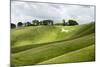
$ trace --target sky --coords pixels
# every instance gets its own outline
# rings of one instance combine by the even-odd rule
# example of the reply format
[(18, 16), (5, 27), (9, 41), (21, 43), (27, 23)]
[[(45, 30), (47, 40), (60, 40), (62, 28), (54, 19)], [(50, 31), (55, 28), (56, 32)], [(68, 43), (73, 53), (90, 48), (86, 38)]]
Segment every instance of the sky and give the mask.
[(79, 24), (83, 24), (88, 23), (94, 21), (95, 21), (95, 8), (94, 6), (84, 5), (79, 5), (63, 4), (47, 3), (32, 2), (16, 1), (11, 1), (11, 23), (13, 23), (17, 24), (19, 22), (23, 22), (23, 23), (28, 21), (31, 22), (31, 21), (36, 19), (41, 20), (49, 19), (54, 20), (55, 24), (57, 22), (62, 22), (63, 18), (64, 20), (65, 18), (66, 22), (70, 19), (72, 19), (76, 20)]

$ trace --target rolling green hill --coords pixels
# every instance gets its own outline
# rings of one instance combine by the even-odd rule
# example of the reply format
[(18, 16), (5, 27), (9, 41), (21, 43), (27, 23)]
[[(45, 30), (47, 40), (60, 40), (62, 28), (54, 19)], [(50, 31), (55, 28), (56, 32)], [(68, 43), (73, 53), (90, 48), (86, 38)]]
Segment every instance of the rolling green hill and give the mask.
[[(64, 63), (71, 63), (74, 62), (72, 63), (76, 62), (80, 62), (89, 61), (93, 61), (95, 59), (94, 54), (95, 56), (94, 52), (95, 54), (94, 50), (95, 51), (94, 45), (90, 45), (92, 46), (87, 47), (74, 51), (67, 53), (64, 54), (60, 56), (53, 58), (49, 60), (38, 63), (39, 64), (51, 64)], [(80, 60), (80, 58), (81, 58), (81, 59)]]
[(12, 55), (11, 53), (12, 59), (12, 65), (26, 65), (43, 64), (56, 63), (73, 62), (90, 61), (94, 61), (95, 59), (94, 49), (95, 41), (95, 23), (90, 23), (88, 24), (72, 26), (35, 26), (23, 27), (11, 30), (11, 43)]

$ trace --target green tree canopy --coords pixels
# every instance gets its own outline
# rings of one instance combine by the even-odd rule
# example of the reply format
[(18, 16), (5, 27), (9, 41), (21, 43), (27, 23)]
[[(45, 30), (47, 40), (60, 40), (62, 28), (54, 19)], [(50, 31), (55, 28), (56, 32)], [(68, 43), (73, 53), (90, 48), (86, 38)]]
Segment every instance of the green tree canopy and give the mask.
[(32, 21), (33, 25), (39, 25), (39, 20), (34, 20)]
[(11, 29), (16, 28), (16, 25), (13, 23), (11, 23)]
[(78, 25), (78, 22), (74, 20), (68, 20), (68, 25)]
[(18, 22), (17, 26), (20, 27), (24, 26), (23, 25), (23, 23), (22, 22)]
[(31, 22), (27, 22), (26, 21), (25, 26), (31, 26), (32, 25)]

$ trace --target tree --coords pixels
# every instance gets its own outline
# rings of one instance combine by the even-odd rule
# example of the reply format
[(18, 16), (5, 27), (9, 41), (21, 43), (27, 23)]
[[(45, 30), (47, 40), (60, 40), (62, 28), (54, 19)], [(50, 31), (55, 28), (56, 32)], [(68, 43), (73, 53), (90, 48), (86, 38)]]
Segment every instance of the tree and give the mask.
[(43, 25), (53, 25), (53, 20), (43, 20)]
[(43, 20), (42, 24), (43, 22), (43, 25), (48, 25), (47, 20)]
[(66, 24), (65, 20), (63, 18), (63, 26), (67, 25)]
[(11, 29), (16, 28), (16, 25), (13, 23), (11, 23)]
[(43, 21), (41, 21), (40, 20), (39, 25), (43, 25)]
[(38, 24), (39, 26), (39, 20), (34, 20), (32, 21), (33, 25), (37, 26)]
[(27, 22), (26, 21), (25, 26), (30, 26), (33, 25), (29, 22)]
[(18, 22), (17, 26), (20, 27), (24, 26), (23, 25), (23, 23), (22, 22)]
[(77, 21), (73, 20), (69, 20), (67, 24), (70, 25), (78, 25)]
[(53, 25), (53, 20), (48, 20), (49, 24), (52, 25)]

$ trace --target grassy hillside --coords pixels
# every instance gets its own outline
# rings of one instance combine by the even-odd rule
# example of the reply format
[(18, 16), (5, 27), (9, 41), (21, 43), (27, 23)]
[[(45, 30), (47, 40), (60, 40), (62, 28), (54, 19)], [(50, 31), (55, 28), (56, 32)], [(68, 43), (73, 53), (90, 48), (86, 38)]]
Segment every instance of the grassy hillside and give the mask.
[[(12, 56), (12, 60), (11, 60), (13, 65), (27, 65), (42, 64), (57, 63), (70, 62), (87, 61), (91, 61), (95, 60), (94, 55), (94, 43), (95, 45), (94, 39), (95, 27), (94, 23), (90, 23), (90, 24), (79, 25), (75, 26), (34, 26), (26, 27), (15, 29), (14, 28), (11, 32), (11, 36)], [(64, 31), (61, 29), (68, 30), (68, 32)], [(75, 59), (70, 58), (72, 57), (75, 57)], [(90, 54), (89, 52), (90, 49)]]
[[(49, 60), (38, 63), (39, 64), (51, 64), (64, 63), (71, 63), (74, 62), (72, 63), (76, 62), (80, 62), (89, 61), (93, 61), (95, 58), (94, 54), (95, 56), (94, 52), (95, 54), (94, 50), (95, 51), (94, 45), (92, 45), (87, 47), (86, 47), (78, 50), (67, 53), (64, 54), (57, 57), (53, 58)], [(80, 60), (80, 58), (81, 58), (81, 59)]]

